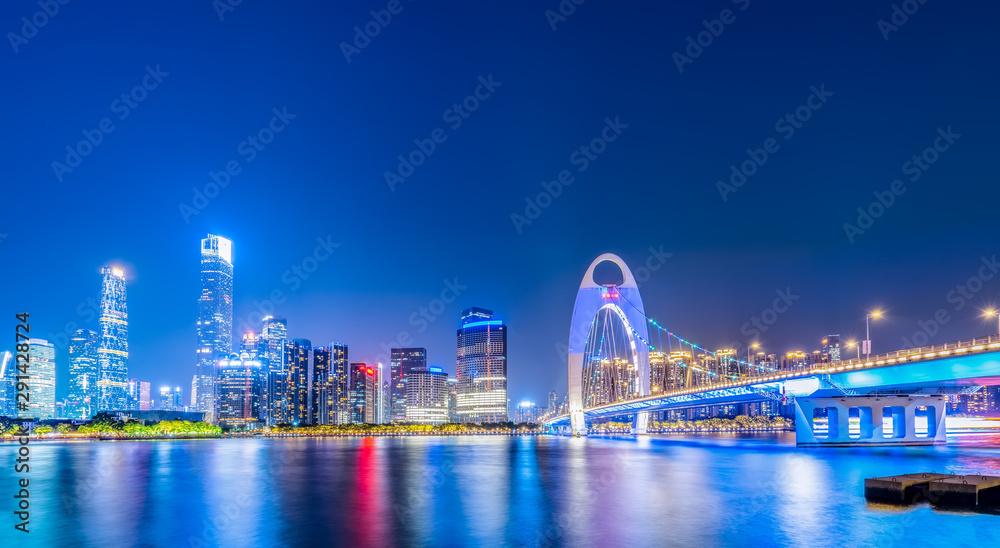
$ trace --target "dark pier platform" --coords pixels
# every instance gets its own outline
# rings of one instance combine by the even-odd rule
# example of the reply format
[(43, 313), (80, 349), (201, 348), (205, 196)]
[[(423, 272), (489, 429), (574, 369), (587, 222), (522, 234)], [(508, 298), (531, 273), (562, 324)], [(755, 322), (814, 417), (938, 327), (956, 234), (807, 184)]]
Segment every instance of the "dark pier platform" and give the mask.
[(927, 498), (931, 482), (955, 477), (948, 474), (926, 473), (915, 473), (902, 475), (870, 478), (865, 480), (865, 498), (870, 499), (901, 503), (907, 503), (922, 498)]
[(972, 475), (956, 475), (932, 481), (929, 485), (929, 497), (933, 503), (948, 506), (970, 506), (993, 507), (1000, 506), (1000, 477), (996, 476)]

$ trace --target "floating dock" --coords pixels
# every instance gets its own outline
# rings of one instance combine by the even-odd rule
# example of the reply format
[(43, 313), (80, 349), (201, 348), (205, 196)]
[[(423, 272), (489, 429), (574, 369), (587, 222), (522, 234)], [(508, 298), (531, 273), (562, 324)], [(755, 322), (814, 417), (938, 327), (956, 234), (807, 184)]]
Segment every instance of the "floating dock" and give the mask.
[(917, 498), (927, 498), (931, 482), (954, 477), (948, 474), (926, 473), (915, 473), (902, 475), (870, 478), (865, 480), (865, 498), (900, 503), (914, 502)]
[(968, 506), (995, 507), (1000, 506), (1000, 477), (996, 476), (974, 475), (957, 475), (932, 481), (929, 485), (929, 493), (928, 498), (935, 504), (951, 506)]

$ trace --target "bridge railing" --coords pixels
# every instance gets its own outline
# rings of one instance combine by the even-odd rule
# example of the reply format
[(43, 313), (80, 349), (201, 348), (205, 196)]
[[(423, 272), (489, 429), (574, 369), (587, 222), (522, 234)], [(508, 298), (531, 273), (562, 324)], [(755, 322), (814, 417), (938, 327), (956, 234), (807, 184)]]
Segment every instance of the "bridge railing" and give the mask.
[(917, 356), (926, 357), (937, 357), (940, 353), (962, 349), (971, 350), (982, 350), (988, 348), (992, 344), (1000, 343), (1000, 337), (976, 338), (968, 340), (895, 351), (866, 357), (828, 362), (812, 363), (810, 369), (827, 369), (831, 367), (836, 367), (872, 363), (884, 362), (890, 359), (908, 358)]

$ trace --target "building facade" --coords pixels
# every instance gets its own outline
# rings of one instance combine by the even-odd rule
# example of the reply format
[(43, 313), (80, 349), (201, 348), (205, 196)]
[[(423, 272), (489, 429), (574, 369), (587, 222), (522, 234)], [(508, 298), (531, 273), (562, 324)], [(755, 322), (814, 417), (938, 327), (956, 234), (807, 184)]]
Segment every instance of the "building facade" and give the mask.
[(233, 353), (228, 358), (219, 361), (217, 367), (217, 375), (214, 383), (216, 394), (217, 407), (215, 412), (216, 422), (221, 426), (232, 428), (256, 428), (260, 423), (260, 399), (261, 387), (260, 362), (246, 351), (239, 354)]
[(350, 364), (350, 422), (354, 424), (371, 424), (375, 422), (375, 393), (376, 387), (375, 370), (365, 362), (355, 362)]
[(449, 422), (448, 403), (448, 377), (441, 367), (420, 367), (412, 369), (407, 373), (405, 401), (406, 405), (405, 422), (427, 424), (441, 424)]
[(97, 380), (98, 396), (97, 410), (119, 410), (127, 408), (128, 358), (128, 324), (126, 300), (125, 273), (122, 269), (115, 267), (103, 267), (102, 272), (102, 285), (99, 324), (98, 363), (98, 376)]
[(69, 384), (68, 413), (70, 418), (83, 419), (90, 419), (96, 412), (96, 405), (99, 399), (99, 392), (97, 388), (98, 374), (98, 334), (92, 330), (80, 329), (75, 331), (70, 340), (68, 348), (69, 358)]
[(457, 332), (456, 376), (458, 380), (457, 395), (457, 414), (461, 422), (484, 423), (508, 422), (507, 381), (507, 329), (502, 320), (494, 319), (492, 311), (478, 308), (469, 308), (462, 313), (462, 325)]
[(200, 282), (201, 292), (198, 303), (199, 312), (196, 331), (197, 341), (196, 388), (193, 395), (196, 410), (205, 413), (207, 422), (214, 422), (215, 394), (214, 382), (217, 362), (228, 357), (232, 350), (233, 306), (233, 281), (232, 242), (225, 238), (210, 234), (201, 241), (201, 261)]
[(285, 318), (269, 316), (263, 318), (260, 344), (263, 351), (261, 356), (262, 394), (262, 417), (268, 425), (279, 424), (274, 420), (281, 415), (280, 406), (276, 404), (280, 390), (280, 386), (283, 381), (284, 363), (284, 347), (287, 341), (287, 323)]
[(339, 343), (331, 343), (330, 347), (331, 373), (331, 381), (334, 387), (335, 413), (334, 424), (351, 424), (351, 405), (349, 376), (350, 376), (349, 350), (348, 345)]
[(181, 411), (184, 409), (182, 389), (179, 387), (169, 388), (171, 387), (161, 387), (159, 398), (159, 410), (168, 411)]
[(30, 399), (27, 410), (20, 410), (18, 414), (19, 418), (35, 418), (42, 420), (56, 418), (55, 406), (56, 400), (55, 394), (56, 386), (55, 353), (53, 345), (46, 340), (40, 339), (29, 339), (30, 385)]
[(327, 425), (336, 424), (336, 390), (335, 379), (331, 371), (331, 352), (329, 347), (318, 347), (313, 350), (311, 398), (309, 424), (316, 425)]
[(426, 367), (426, 348), (391, 348), (390, 353), (390, 392), (391, 420), (397, 422), (406, 420), (406, 388), (405, 383), (406, 375), (413, 369)]
[(16, 394), (16, 377), (19, 373), (17, 372), (14, 353), (10, 351), (0, 351), (0, 416), (5, 417), (17, 417)]
[(151, 410), (152, 406), (150, 390), (150, 383), (136, 379), (129, 379), (127, 390), (127, 409), (132, 410), (136, 410), (147, 411)]

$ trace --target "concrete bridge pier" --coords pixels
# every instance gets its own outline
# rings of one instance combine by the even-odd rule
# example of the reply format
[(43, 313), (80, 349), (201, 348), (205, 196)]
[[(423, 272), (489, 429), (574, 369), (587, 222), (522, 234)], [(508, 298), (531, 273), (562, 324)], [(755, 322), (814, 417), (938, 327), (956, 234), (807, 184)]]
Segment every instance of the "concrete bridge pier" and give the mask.
[(631, 435), (643, 435), (647, 434), (647, 428), (649, 416), (649, 412), (639, 412), (634, 415), (631, 430)]
[[(831, 397), (796, 397), (796, 440), (798, 446), (922, 446), (946, 443), (946, 404), (944, 396), (853, 396)], [(926, 417), (926, 431), (917, 432), (915, 426), (917, 414)], [(826, 428), (822, 427), (822, 419), (815, 421), (818, 415), (817, 410), (825, 410)], [(851, 414), (856, 416), (857, 428), (851, 429)]]

